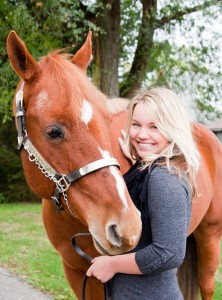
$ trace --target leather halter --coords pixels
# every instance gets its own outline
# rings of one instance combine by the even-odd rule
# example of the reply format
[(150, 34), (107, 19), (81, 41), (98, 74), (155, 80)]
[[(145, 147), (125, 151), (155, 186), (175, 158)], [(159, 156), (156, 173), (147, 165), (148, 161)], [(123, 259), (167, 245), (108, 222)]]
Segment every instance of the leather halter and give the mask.
[(23, 147), (28, 153), (30, 161), (35, 163), (44, 175), (55, 183), (56, 187), (54, 193), (51, 198), (55, 206), (56, 211), (59, 212), (63, 209), (61, 199), (61, 195), (63, 195), (65, 201), (68, 209), (73, 216), (76, 216), (70, 208), (66, 192), (72, 183), (77, 180), (86, 175), (105, 167), (112, 166), (121, 167), (116, 159), (111, 157), (97, 160), (86, 165), (66, 175), (58, 173), (44, 158), (39, 152), (33, 144), (29, 138), (28, 134), (26, 130), (25, 117), (25, 109), (23, 105), (23, 93), (24, 83), (23, 81), (21, 87), (16, 95), (16, 115), (18, 126), (18, 134), (17, 138), (18, 144), (18, 148), (20, 151)]

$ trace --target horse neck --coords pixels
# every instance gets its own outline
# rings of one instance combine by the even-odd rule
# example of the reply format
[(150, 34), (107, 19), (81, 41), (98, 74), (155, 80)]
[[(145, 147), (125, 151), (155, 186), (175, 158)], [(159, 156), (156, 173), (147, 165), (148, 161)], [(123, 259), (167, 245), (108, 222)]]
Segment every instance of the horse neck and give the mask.
[(120, 147), (118, 139), (119, 137), (123, 138), (122, 137), (121, 129), (125, 130), (126, 128), (127, 121), (128, 111), (125, 110), (113, 116), (112, 122), (110, 128), (110, 139), (112, 147), (114, 157), (118, 159), (119, 162), (121, 167), (120, 172), (121, 170), (122, 174), (126, 173), (131, 166), (130, 162), (129, 161), (124, 155)]

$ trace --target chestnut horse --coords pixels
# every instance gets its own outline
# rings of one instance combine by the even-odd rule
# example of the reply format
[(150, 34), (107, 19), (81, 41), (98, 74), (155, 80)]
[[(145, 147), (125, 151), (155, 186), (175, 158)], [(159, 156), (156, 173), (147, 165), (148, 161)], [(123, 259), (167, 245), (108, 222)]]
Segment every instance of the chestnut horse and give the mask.
[[(109, 99), (98, 90), (87, 78), (86, 71), (91, 58), (91, 31), (85, 43), (77, 53), (69, 60), (66, 55), (54, 52), (43, 58), (37, 63), (13, 30), (8, 36), (7, 45), (7, 51), (12, 67), (21, 79), (17, 89), (16, 100), (14, 106), (16, 114), (16, 124), (18, 131), (18, 140), (25, 176), (30, 187), (39, 197), (43, 198), (42, 205), (43, 222), (49, 239), (61, 257), (66, 277), (77, 298), (80, 299), (82, 279), (89, 265), (87, 261), (80, 257), (72, 248), (70, 240), (75, 233), (90, 231), (94, 239), (82, 239), (78, 241), (80, 247), (88, 254), (92, 256), (98, 255), (98, 251), (102, 254), (117, 254), (130, 250), (137, 244), (141, 230), (141, 224), (138, 212), (133, 205), (123, 182), (121, 175), (115, 166), (116, 162), (111, 156), (117, 157), (121, 167), (121, 172), (125, 173), (131, 165), (122, 153), (118, 143), (118, 138), (121, 134), (121, 129), (126, 127), (127, 111), (125, 101), (121, 100), (115, 101)], [(222, 148), (218, 140), (211, 131), (199, 124), (194, 124), (193, 129), (202, 158), (198, 179), (199, 195), (192, 207), (192, 218), (189, 233), (195, 237), (198, 261), (199, 279), (192, 278), (191, 267), (184, 263), (184, 267), (189, 266), (188, 274), (183, 283), (186, 293), (185, 300), (196, 300), (198, 298), (188, 291), (198, 283), (203, 300), (212, 300), (214, 289), (214, 275), (218, 267), (220, 258), (220, 238), (222, 234), (222, 182)], [(87, 299), (96, 300), (103, 299), (103, 291), (102, 286), (95, 278), (90, 278), (86, 291)], [(102, 161), (106, 165), (96, 167), (94, 161)], [(58, 215), (55, 211), (53, 201), (58, 211), (62, 210)], [(87, 174), (87, 169), (92, 169), (92, 173)], [(189, 276), (191, 285), (187, 286)], [(77, 175), (77, 180), (72, 184)]]

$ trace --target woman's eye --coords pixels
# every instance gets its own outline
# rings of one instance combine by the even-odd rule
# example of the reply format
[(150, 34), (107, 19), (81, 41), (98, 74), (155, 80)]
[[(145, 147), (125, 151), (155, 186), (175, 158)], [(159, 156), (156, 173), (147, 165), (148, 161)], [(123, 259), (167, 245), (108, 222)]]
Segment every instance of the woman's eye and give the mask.
[(64, 135), (63, 131), (59, 128), (55, 128), (57, 127), (53, 128), (48, 128), (46, 132), (47, 137), (52, 140), (58, 139), (62, 139), (64, 136)]

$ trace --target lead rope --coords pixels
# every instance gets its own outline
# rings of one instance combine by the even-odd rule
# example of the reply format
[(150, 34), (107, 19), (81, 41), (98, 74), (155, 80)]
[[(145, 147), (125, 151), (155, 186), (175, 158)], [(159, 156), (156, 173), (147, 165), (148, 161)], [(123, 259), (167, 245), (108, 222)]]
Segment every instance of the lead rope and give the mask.
[[(91, 234), (89, 233), (78, 233), (72, 237), (72, 245), (77, 253), (83, 258), (87, 260), (90, 264), (93, 258), (84, 252), (78, 245), (76, 241), (76, 238), (82, 236), (91, 236)], [(104, 284), (104, 300), (112, 300), (111, 291), (111, 282), (110, 280), (105, 283)], [(87, 282), (88, 276), (85, 274), (82, 284), (82, 300), (86, 300), (85, 295), (86, 284)]]

